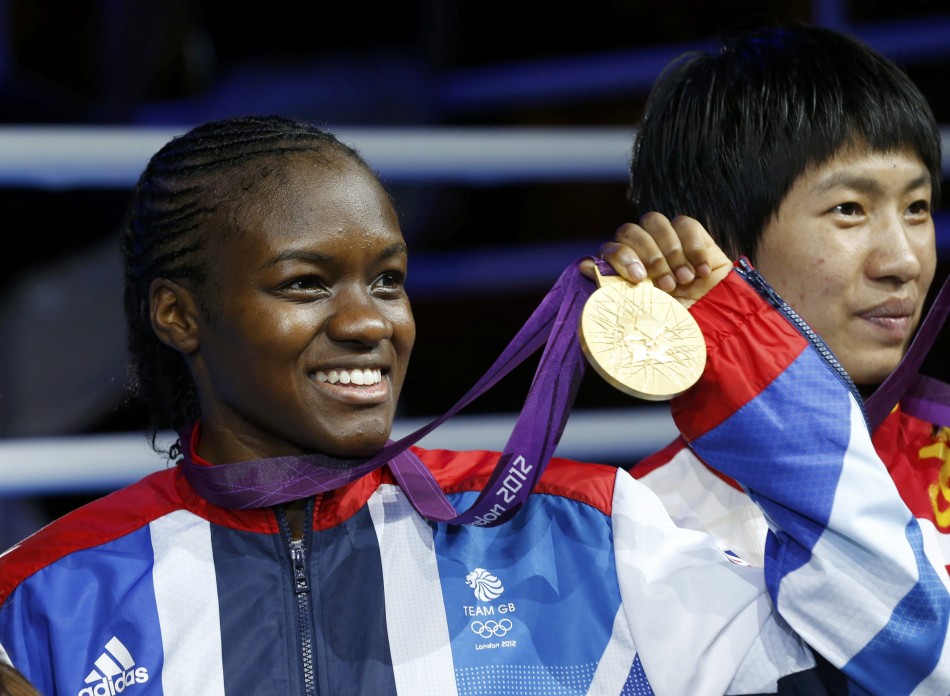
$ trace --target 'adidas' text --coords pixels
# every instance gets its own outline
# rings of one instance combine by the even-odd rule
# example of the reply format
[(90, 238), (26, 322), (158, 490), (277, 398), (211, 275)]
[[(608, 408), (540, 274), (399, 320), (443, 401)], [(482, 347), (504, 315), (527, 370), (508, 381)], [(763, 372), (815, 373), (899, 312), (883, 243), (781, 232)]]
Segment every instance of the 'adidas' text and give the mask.
[(102, 681), (92, 686), (85, 687), (78, 692), (77, 696), (116, 696), (124, 692), (127, 687), (139, 683), (143, 683), (148, 681), (148, 673), (146, 667), (140, 667), (120, 674), (113, 678), (103, 678)]
[(77, 696), (117, 696), (133, 685), (147, 682), (149, 678), (147, 667), (135, 667), (135, 662), (127, 648), (117, 637), (113, 636), (105, 645), (105, 650), (95, 661), (95, 667), (85, 679), (86, 686), (79, 691)]

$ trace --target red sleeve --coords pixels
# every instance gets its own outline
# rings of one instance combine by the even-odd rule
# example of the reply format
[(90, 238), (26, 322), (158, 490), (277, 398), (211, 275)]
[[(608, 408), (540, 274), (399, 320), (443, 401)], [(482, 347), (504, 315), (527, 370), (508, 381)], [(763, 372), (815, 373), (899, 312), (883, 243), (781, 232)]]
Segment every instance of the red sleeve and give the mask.
[(691, 307), (690, 311), (702, 330), (707, 346), (707, 363), (703, 374), (697, 384), (672, 401), (671, 408), (674, 419), (687, 440), (693, 440), (716, 427), (760, 393), (794, 361), (808, 345), (807, 340), (780, 313), (776, 311), (736, 272), (732, 272), (705, 296)]

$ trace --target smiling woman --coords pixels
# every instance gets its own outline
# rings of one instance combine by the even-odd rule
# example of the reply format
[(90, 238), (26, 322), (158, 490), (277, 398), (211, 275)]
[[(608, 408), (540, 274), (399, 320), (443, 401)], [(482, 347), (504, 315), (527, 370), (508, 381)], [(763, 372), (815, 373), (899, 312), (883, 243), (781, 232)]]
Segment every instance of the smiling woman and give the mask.
[[(698, 224), (673, 232), (674, 247), (688, 246), (692, 271), (677, 271), (670, 293), (694, 314), (710, 349), (703, 380), (673, 402), (678, 424), (707, 462), (749, 485), (776, 523), (778, 554), (761, 570), (721, 548), (713, 538), (674, 526), (654, 495), (620, 469), (535, 456), (536, 441), (559, 435), (558, 416), (542, 406), (526, 422), (540, 432), (518, 430), (505, 452), (434, 450), (387, 445), (416, 332), (405, 288), (407, 253), (393, 205), (378, 179), (356, 153), (313, 126), (275, 117), (248, 117), (206, 124), (170, 142), (153, 157), (135, 189), (124, 239), (126, 306), (135, 388), (154, 410), (154, 427), (176, 427), (182, 438), (170, 449), (176, 465), (67, 515), (0, 557), (0, 639), (17, 668), (47, 694), (169, 693), (389, 694), (650, 693), (690, 694), (823, 692), (848, 679), (870, 692), (950, 691), (950, 666), (944, 656), (950, 598), (914, 537), (915, 523), (887, 485), (838, 485), (839, 480), (886, 481), (886, 471), (870, 450), (854, 397), (816, 350), (761, 297), (771, 291), (748, 267), (739, 274)], [(568, 313), (592, 289), (590, 261), (569, 267), (555, 287)], [(633, 255), (663, 255), (643, 229), (622, 250), (604, 254), (628, 281)], [(535, 385), (572, 395), (580, 370), (545, 362)], [(722, 448), (736, 430), (761, 434), (750, 447), (773, 462), (768, 472)], [(468, 525), (429, 512), (432, 499), (450, 508), (492, 508)], [(574, 322), (559, 314), (550, 341), (579, 355)], [(799, 414), (794, 428), (777, 428), (770, 414), (787, 409)], [(736, 386), (730, 361), (739, 361), (754, 378)], [(283, 504), (263, 505), (257, 495), (277, 487)], [(823, 393), (820, 403), (804, 410), (799, 393)], [(655, 281), (668, 272), (665, 263), (649, 265)], [(813, 649), (841, 671), (819, 668)], [(537, 348), (546, 337), (539, 328), (527, 342)], [(861, 549), (862, 572), (854, 572), (854, 549)], [(229, 492), (251, 493), (232, 506)], [(899, 636), (876, 649), (880, 634)], [(889, 665), (908, 665), (895, 678)]]
[(327, 164), (294, 152), (277, 169), (272, 163), (248, 164), (249, 173), (229, 191), (227, 180), (218, 184), (227, 200), (253, 195), (254, 204), (213, 213), (205, 223), (220, 230), (204, 251), (213, 260), (208, 294), (201, 298), (185, 283), (159, 276), (149, 283), (152, 325), (159, 340), (184, 356), (200, 397), (201, 439), (198, 454), (215, 463), (318, 451), (337, 456), (365, 456), (380, 449), (388, 438), (416, 332), (404, 285), (408, 258), (394, 210), (380, 184), (363, 163), (337, 152)]
[[(170, 144), (148, 165), (132, 200), (132, 220), (124, 240), (127, 259), (127, 303), (134, 374), (143, 396), (157, 400), (156, 425), (181, 429), (202, 414), (202, 438), (198, 453), (213, 462), (236, 461), (317, 450), (339, 455), (366, 454), (380, 448), (388, 436), (415, 335), (414, 324), (403, 285), (407, 261), (405, 245), (389, 198), (365, 162), (353, 151), (319, 130), (264, 120), (212, 124)], [(379, 371), (382, 379), (359, 388), (347, 379), (355, 369)], [(318, 376), (343, 373), (337, 384)]]

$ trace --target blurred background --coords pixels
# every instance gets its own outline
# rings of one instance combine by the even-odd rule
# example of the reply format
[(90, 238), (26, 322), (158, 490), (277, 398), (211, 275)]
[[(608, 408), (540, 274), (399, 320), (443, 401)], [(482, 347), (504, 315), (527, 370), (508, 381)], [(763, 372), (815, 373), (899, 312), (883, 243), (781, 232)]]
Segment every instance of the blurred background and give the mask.
[[(935, 0), (782, 0), (604, 0), (554, 9), (552, 3), (436, 0), (362, 4), (274, 0), (0, 0), (0, 548), (55, 516), (166, 464), (144, 444), (142, 408), (127, 395), (118, 233), (129, 192), (149, 156), (174, 135), (204, 121), (238, 114), (277, 113), (327, 126), (362, 151), (392, 191), (411, 253), (409, 285), (419, 337), (401, 403), (400, 434), (446, 411), (491, 364), (568, 262), (599, 247), (631, 215), (625, 200), (628, 153), (648, 89), (668, 60), (730, 32), (762, 25), (809, 23), (843, 29), (899, 62), (928, 97), (944, 133), (944, 152), (950, 151), (950, 9)], [(666, 443), (674, 433), (663, 405), (635, 402), (588, 375), (561, 454), (624, 465)], [(531, 380), (534, 362), (521, 368), (449, 425), (454, 447), (502, 447)], [(946, 206), (935, 211), (940, 259), (935, 289), (950, 270), (950, 224)], [(947, 345), (942, 336), (927, 371), (947, 380)]]

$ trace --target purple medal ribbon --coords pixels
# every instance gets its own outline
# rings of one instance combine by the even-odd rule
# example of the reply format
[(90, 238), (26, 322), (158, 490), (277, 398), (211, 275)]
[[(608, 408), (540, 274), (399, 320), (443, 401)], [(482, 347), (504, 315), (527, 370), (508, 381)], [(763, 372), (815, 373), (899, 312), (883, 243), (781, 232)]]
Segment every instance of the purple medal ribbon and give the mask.
[(871, 431), (875, 430), (899, 401), (903, 411), (922, 420), (941, 425), (950, 426), (950, 386), (938, 380), (920, 374), (919, 369), (940, 332), (950, 310), (950, 277), (948, 277), (938, 294), (904, 357), (896, 368), (867, 400), (865, 404)]
[[(224, 508), (243, 509), (267, 507), (334, 490), (388, 463), (396, 481), (419, 513), (430, 521), (493, 527), (511, 518), (527, 499), (546, 466), (562, 434), (586, 365), (577, 336), (580, 313), (596, 285), (579, 272), (579, 258), (563, 272), (555, 285), (488, 371), (447, 413), (413, 433), (389, 444), (368, 459), (333, 457), (318, 453), (208, 466), (196, 465), (192, 460), (190, 437), (182, 436), (183, 459), (178, 463), (191, 486), (207, 501)], [(519, 418), (486, 486), (470, 508), (459, 514), (447, 499), (431, 472), (408, 448), (496, 384), (544, 344), (544, 350)], [(597, 261), (603, 275), (615, 273), (607, 264)]]

